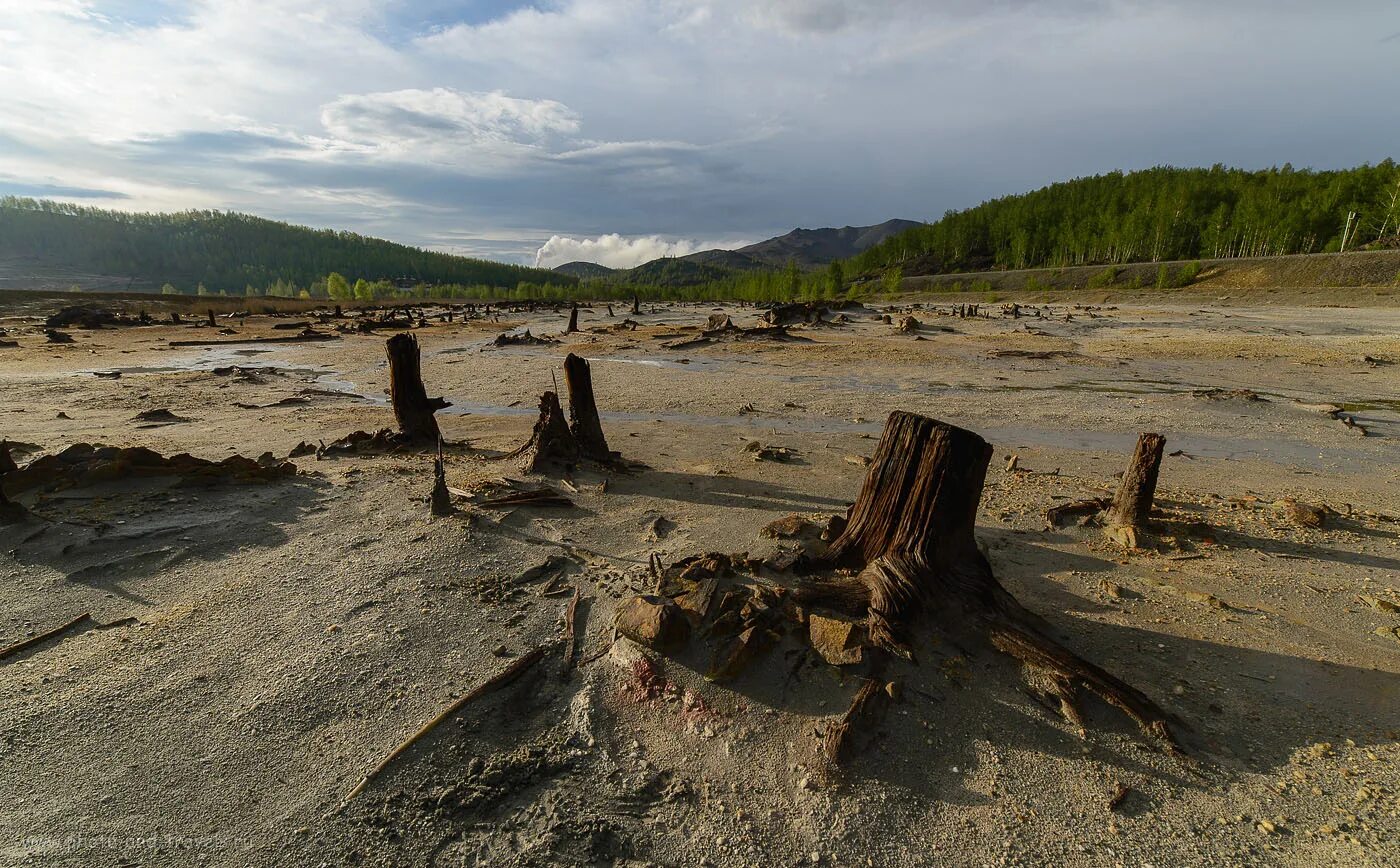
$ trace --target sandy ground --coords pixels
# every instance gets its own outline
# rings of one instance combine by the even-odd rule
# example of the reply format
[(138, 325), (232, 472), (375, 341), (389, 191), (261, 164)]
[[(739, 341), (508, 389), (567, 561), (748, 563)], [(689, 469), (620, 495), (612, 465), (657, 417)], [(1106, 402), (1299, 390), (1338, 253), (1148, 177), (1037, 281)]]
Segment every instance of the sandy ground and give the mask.
[[(1400, 309), (1249, 306), (1141, 305), (1086, 310), (1054, 305), (1041, 317), (960, 319), (922, 310), (917, 338), (861, 310), (844, 326), (793, 329), (803, 341), (722, 343), (667, 350), (720, 308), (750, 326), (755, 310), (699, 305), (647, 308), (636, 330), (616, 331), (602, 307), (582, 312), (583, 331), (546, 347), (488, 348), (503, 328), (562, 333), (560, 312), (417, 328), (429, 393), (447, 395), (448, 482), (463, 489), (520, 472), (498, 456), (522, 442), (567, 350), (589, 357), (610, 446), (647, 470), (575, 472), (576, 507), (428, 515), (431, 462), (423, 454), (298, 460), (298, 476), (275, 484), (189, 488), (163, 477), (20, 498), (46, 521), (0, 528), (0, 647), (89, 613), (112, 628), (80, 630), (0, 661), (0, 864), (142, 865), (423, 864), (446, 865), (1400, 865), (1400, 408)], [(1015, 667), (992, 652), (935, 649), (887, 673), (903, 693), (841, 769), (823, 762), (814, 735), (847, 708), (860, 673), (819, 664), (790, 636), (731, 683), (711, 683), (691, 656), (659, 662), (660, 681), (637, 681), (638, 647), (610, 640), (614, 606), (647, 586), (647, 557), (775, 549), (758, 529), (785, 514), (832, 515), (854, 499), (886, 413), (901, 408), (977, 430), (996, 446), (977, 531), (1001, 582), (1077, 650), (1140, 688), (1191, 725), (1194, 764), (1163, 755), (1110, 708), (1091, 706), (1088, 739), (1027, 696)], [(383, 335), (274, 346), (169, 347), (169, 341), (274, 335), (272, 317), (249, 317), (231, 337), (180, 325), (75, 332), (73, 345), (47, 345), (34, 317), (0, 318), (17, 348), (0, 348), (0, 435), (51, 452), (81, 441), (216, 457), (259, 454), (391, 425)], [(1168, 436), (1158, 496), (1166, 536), (1149, 551), (1122, 552), (1089, 528), (1045, 529), (1048, 505), (1110, 491), (1140, 430)], [(344, 796), (378, 760), (459, 696), (560, 632), (569, 586), (580, 588), (578, 671), (564, 673), (556, 651), (506, 689), (466, 706), (345, 805)], [(1323, 529), (1298, 528), (1274, 503), (1288, 496), (1334, 510)], [(565, 553), (564, 597), (521, 575)], [(755, 462), (745, 443), (794, 448), (794, 463)], [(141, 428), (135, 414), (158, 407), (191, 421)], [(1370, 432), (1364, 438), (1319, 408), (1335, 405)], [(259, 369), (250, 376), (214, 372), (231, 364)]]

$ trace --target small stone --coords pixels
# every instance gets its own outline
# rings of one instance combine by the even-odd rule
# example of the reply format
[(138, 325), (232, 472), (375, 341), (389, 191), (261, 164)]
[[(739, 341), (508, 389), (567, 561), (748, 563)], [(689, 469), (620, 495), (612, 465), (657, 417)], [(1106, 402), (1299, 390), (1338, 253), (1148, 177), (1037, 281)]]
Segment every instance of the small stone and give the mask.
[(855, 622), (813, 614), (808, 617), (809, 637), (812, 646), (829, 664), (837, 666), (857, 664), (863, 660), (862, 648), (856, 641), (856, 626)]
[(773, 521), (764, 526), (760, 532), (761, 536), (774, 539), (790, 539), (802, 536), (809, 531), (815, 530), (815, 525), (800, 515), (794, 513)]
[(1261, 819), (1256, 824), (1257, 829), (1264, 834), (1275, 834), (1278, 832), (1278, 828), (1273, 821), (1266, 819)]
[(643, 645), (663, 652), (682, 645), (689, 637), (690, 625), (682, 610), (673, 601), (653, 595), (640, 595), (625, 601), (617, 610), (615, 625), (619, 633)]

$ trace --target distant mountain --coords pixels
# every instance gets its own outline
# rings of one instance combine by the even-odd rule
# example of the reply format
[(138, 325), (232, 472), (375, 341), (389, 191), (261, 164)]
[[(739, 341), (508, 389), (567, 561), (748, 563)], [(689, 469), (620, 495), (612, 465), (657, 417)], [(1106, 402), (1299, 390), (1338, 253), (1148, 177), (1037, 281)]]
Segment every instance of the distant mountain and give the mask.
[(895, 235), (923, 224), (916, 221), (893, 219), (873, 226), (812, 229), (796, 229), (788, 233), (731, 252), (744, 255), (768, 267), (783, 267), (790, 261), (796, 262), (799, 267), (812, 268), (823, 266), (835, 260), (849, 258)]
[(600, 264), (586, 261), (572, 261), (554, 267), (552, 271), (582, 279), (603, 278), (617, 273), (618, 269), (611, 268)]
[(571, 262), (555, 267), (553, 271), (582, 279), (603, 278), (619, 282), (674, 286), (686, 286), (724, 279), (734, 272), (785, 268), (790, 261), (805, 269), (820, 268), (838, 259), (850, 258), (906, 230), (924, 225), (915, 221), (895, 219), (874, 226), (810, 229), (796, 229), (786, 234), (734, 250), (712, 249), (681, 256), (656, 259), (630, 269), (612, 269), (589, 262)]

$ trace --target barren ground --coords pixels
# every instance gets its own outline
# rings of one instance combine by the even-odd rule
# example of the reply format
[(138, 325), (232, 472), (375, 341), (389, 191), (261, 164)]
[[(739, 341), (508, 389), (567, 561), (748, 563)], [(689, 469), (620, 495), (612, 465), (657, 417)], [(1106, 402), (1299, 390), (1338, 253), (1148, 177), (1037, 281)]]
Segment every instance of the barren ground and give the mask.
[[(0, 864), (873, 865), (1400, 865), (1400, 441), (1400, 308), (1254, 306), (1236, 297), (1232, 306), (1148, 302), (1089, 311), (1055, 303), (1044, 317), (961, 319), (920, 310), (922, 341), (861, 310), (843, 327), (793, 328), (804, 341), (723, 343), (666, 349), (720, 308), (752, 326), (755, 310), (699, 305), (647, 307), (636, 330), (616, 331), (602, 306), (582, 312), (583, 332), (543, 347), (489, 348), (499, 330), (563, 331), (563, 312), (417, 328), (429, 393), (447, 396), (448, 482), (462, 489), (520, 472), (498, 456), (522, 442), (567, 350), (589, 357), (609, 445), (647, 470), (575, 472), (576, 506), (428, 515), (431, 462), (421, 454), (296, 459), (299, 475), (275, 484), (191, 488), (157, 476), (19, 498), (45, 521), (0, 527), (0, 647), (89, 613), (112, 628), (79, 630), (0, 661)], [(707, 682), (700, 656), (660, 662), (663, 685), (636, 683), (637, 647), (610, 641), (614, 605), (648, 586), (647, 557), (775, 549), (758, 529), (782, 515), (840, 513), (855, 496), (885, 414), (901, 408), (974, 429), (996, 446), (977, 531), (1000, 580), (1079, 652), (1145, 691), (1193, 727), (1194, 765), (1161, 754), (1110, 709), (1092, 706), (1088, 739), (1031, 699), (1001, 657), (928, 643), (917, 665), (886, 670), (903, 691), (851, 760), (834, 770), (815, 751), (815, 733), (846, 709), (860, 674), (817, 663), (791, 635), (731, 683)], [(390, 425), (383, 332), (312, 344), (170, 348), (169, 341), (274, 335), (274, 317), (252, 316), (231, 337), (184, 325), (73, 331), (75, 344), (48, 345), (32, 309), (0, 320), (18, 348), (0, 348), (0, 436), (53, 453), (77, 441), (249, 457)], [(1165, 531), (1153, 549), (1126, 554), (1090, 528), (1045, 529), (1046, 507), (1110, 491), (1140, 430), (1169, 438), (1157, 496)], [(341, 800), (370, 767), (444, 707), (530, 649), (557, 636), (568, 599), (520, 576), (556, 554), (571, 556), (561, 588), (579, 587), (580, 669), (565, 677), (553, 654), (507, 689), (467, 706), (344, 806)], [(1333, 510), (1322, 529), (1300, 528), (1274, 503), (1289, 497)], [(797, 450), (792, 464), (753, 460), (752, 441)], [(159, 407), (190, 421), (145, 428), (134, 416)], [(1369, 431), (1364, 438), (1318, 408), (1332, 404)]]

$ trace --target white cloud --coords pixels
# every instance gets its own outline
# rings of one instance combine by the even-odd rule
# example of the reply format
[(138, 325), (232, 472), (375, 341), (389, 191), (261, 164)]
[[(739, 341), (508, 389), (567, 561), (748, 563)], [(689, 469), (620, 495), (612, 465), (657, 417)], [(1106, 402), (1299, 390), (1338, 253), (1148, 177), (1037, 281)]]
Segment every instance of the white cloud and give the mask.
[(639, 239), (758, 237), (797, 226), (865, 224), (895, 216), (924, 217), (1074, 175), (1166, 163), (1335, 166), (1385, 158), (1389, 142), (1400, 141), (1400, 115), (1379, 110), (1364, 90), (1336, 91), (1337, 68), (1358, 81), (1393, 81), (1400, 65), (1380, 39), (1400, 29), (1400, 8), (1391, 0), (1354, 0), (1346, 15), (1331, 14), (1313, 0), (592, 0), (460, 5), (501, 10), (489, 21), (444, 21), (437, 0), (0, 0), (0, 176), (17, 187), (112, 191), (114, 208), (224, 207), (434, 244), (446, 237), (501, 239), (529, 259), (552, 234), (579, 244), (618, 234), (617, 256)]
[(580, 130), (580, 118), (566, 106), (554, 100), (513, 98), (500, 92), (464, 92), (442, 87), (429, 90), (413, 89), (379, 93), (344, 95), (322, 107), (320, 120), (328, 133), (344, 142), (384, 154), (453, 163), (489, 155), (495, 157), (520, 157), (535, 151), (543, 152)]
[(749, 245), (751, 241), (738, 241), (668, 240), (656, 235), (633, 237), (626, 237), (614, 233), (592, 238), (577, 238), (554, 235), (538, 249), (534, 260), (537, 266), (548, 268), (574, 261), (592, 262), (612, 268), (630, 268), (658, 258), (682, 256), (708, 249), (733, 249)]

